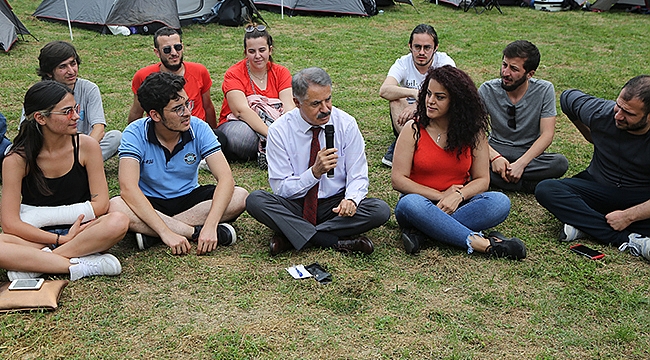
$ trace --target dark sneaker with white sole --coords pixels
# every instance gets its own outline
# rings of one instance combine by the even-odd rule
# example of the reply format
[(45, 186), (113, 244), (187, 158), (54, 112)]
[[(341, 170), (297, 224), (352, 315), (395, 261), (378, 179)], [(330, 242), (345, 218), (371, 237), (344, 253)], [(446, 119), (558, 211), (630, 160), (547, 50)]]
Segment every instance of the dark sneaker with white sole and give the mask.
[(517, 238), (506, 238), (501, 232), (493, 231), (488, 234), (488, 238), (490, 245), (486, 251), (489, 255), (501, 258), (507, 258), (513, 260), (520, 260), (526, 258), (526, 248), (523, 242)]
[(393, 142), (389, 147), (387, 150), (386, 154), (384, 156), (381, 161), (384, 165), (392, 168), (392, 164), (395, 146), (396, 142)]
[[(236, 232), (233, 226), (227, 223), (220, 223), (217, 228), (218, 246), (228, 246), (232, 245), (236, 243)], [(192, 241), (197, 241), (201, 231), (204, 225), (198, 225), (194, 227), (194, 232), (192, 236)]]
[(163, 244), (162, 240), (158, 237), (150, 236), (140, 233), (135, 233), (136, 241), (139, 250), (144, 250), (152, 247), (155, 246)]

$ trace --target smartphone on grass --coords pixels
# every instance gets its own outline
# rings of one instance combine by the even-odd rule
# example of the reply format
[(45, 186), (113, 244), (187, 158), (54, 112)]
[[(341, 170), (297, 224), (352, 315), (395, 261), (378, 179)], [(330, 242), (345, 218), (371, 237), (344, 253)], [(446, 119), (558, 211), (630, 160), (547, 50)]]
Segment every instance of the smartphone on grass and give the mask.
[(570, 250), (587, 257), (590, 259), (595, 260), (602, 259), (605, 255), (602, 253), (596, 250), (590, 248), (582, 244), (575, 244), (570, 247)]

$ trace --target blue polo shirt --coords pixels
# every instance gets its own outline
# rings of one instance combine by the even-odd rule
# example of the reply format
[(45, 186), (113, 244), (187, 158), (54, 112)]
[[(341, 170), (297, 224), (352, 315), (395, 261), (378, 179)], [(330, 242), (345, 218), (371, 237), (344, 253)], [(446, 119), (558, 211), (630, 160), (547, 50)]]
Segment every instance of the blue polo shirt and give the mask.
[(119, 158), (132, 158), (138, 161), (140, 165), (140, 174), (139, 187), (145, 196), (166, 199), (174, 198), (188, 194), (199, 186), (198, 179), (198, 168), (200, 160), (222, 149), (215, 134), (208, 124), (192, 115), (190, 122), (190, 129), (182, 133), (179, 142), (171, 152), (160, 144), (154, 132), (154, 122), (148, 117), (134, 121), (125, 128), (119, 150)]

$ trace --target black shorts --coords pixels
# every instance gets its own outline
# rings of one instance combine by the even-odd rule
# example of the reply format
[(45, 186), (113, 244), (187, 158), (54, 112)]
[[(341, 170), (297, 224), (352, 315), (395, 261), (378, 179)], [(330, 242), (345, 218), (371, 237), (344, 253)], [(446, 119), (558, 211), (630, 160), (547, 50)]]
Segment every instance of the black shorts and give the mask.
[(167, 199), (152, 197), (147, 197), (154, 209), (168, 216), (174, 216), (187, 210), (204, 201), (212, 200), (216, 186), (217, 185), (201, 185), (188, 194), (183, 196)]

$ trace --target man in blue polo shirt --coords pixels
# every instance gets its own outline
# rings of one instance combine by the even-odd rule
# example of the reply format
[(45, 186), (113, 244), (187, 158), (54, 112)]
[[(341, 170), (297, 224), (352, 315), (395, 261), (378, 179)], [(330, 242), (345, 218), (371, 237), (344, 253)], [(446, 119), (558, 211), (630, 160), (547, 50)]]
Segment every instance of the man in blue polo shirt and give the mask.
[[(148, 116), (133, 122), (125, 129), (119, 151), (119, 181), (122, 195), (111, 200), (111, 210), (125, 213), (130, 219), (130, 230), (136, 232), (136, 240), (141, 250), (161, 242), (170, 247), (173, 254), (187, 254), (191, 247), (189, 240), (197, 241), (197, 254), (205, 254), (215, 249), (217, 245), (230, 245), (236, 242), (235, 228), (224, 222), (236, 219), (245, 209), (246, 190), (235, 186), (230, 168), (221, 150), (221, 146), (209, 125), (203, 121), (190, 115), (193, 105), (184, 90), (185, 81), (183, 77), (168, 73), (153, 73), (146, 78), (139, 88), (137, 94), (140, 103)], [(198, 185), (198, 167), (201, 159), (205, 159), (218, 185)]]

